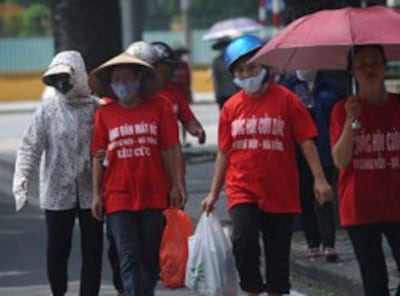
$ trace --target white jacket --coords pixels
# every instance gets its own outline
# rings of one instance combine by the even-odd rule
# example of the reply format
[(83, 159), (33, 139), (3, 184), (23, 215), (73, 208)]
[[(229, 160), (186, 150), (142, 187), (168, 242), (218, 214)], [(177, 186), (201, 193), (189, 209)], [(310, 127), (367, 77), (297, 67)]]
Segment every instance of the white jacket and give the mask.
[(39, 182), (40, 204), (43, 209), (54, 210), (64, 210), (74, 208), (78, 206), (83, 209), (90, 208), (92, 196), (91, 167), (91, 142), (93, 123), (93, 118), (98, 102), (97, 98), (90, 96), (90, 91), (87, 82), (87, 73), (81, 55), (75, 51), (65, 51), (56, 55), (48, 69), (58, 64), (68, 64), (72, 69), (71, 80), (73, 87), (65, 96), (52, 87), (44, 93), (45, 97), (41, 105), (35, 112), (24, 134), (17, 152), (13, 185), (13, 190), (16, 201), (17, 210), (21, 209), (26, 200), (27, 194), (22, 185), (23, 182), (31, 180), (34, 169), (38, 166), (40, 160)]

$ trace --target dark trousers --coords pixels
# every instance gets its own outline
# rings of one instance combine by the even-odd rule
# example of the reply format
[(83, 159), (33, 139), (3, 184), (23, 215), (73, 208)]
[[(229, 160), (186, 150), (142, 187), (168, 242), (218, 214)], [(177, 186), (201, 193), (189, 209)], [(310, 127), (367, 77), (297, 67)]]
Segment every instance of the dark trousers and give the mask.
[(107, 228), (106, 233), (109, 245), (107, 253), (111, 268), (112, 272), (112, 276), (113, 284), (115, 288), (118, 292), (122, 294), (123, 292), (123, 287), (120, 273), (119, 264), (120, 264), (116, 247), (115, 241), (113, 237), (109, 226), (107, 221)]
[(99, 293), (101, 277), (102, 260), (103, 228), (102, 223), (92, 218), (90, 209), (72, 209), (59, 211), (46, 210), (45, 212), (47, 231), (47, 272), (50, 284), (51, 290), (54, 296), (60, 296), (65, 295), (67, 288), (68, 274), (67, 276), (68, 266), (68, 259), (70, 255), (75, 218), (78, 217), (80, 229), (81, 245), (81, 254), (82, 260), (81, 267), (80, 290), (80, 295), (85, 296), (97, 296)]
[[(256, 205), (252, 204), (241, 204), (232, 208), (230, 214), (233, 225), (232, 240), (233, 246), (233, 250), (240, 279), (240, 285), (243, 291), (255, 293), (261, 293), (265, 291), (272, 293), (289, 293), (290, 287), (289, 272), (290, 247), (292, 235), (294, 216), (293, 214), (272, 214), (266, 213), (258, 209)], [(260, 233), (262, 234), (265, 258), (265, 269), (266, 286), (264, 283), (260, 270)]]
[[(363, 283), (365, 296), (389, 296), (390, 294), (388, 290), (388, 275), (382, 243), (383, 236), (385, 236), (390, 246), (397, 265), (399, 264), (400, 252), (400, 222), (377, 223), (366, 224), (348, 227), (347, 228), (359, 266)], [(400, 286), (399, 288), (396, 295), (400, 295)]]
[[(333, 202), (329, 202), (319, 205), (315, 198), (313, 189), (314, 185), (314, 179), (307, 163), (303, 156), (298, 153), (298, 162), (300, 182), (300, 194), (302, 211), (301, 216), (305, 237), (309, 248), (319, 248), (322, 243), (322, 247), (334, 247), (335, 243), (335, 215), (334, 204)], [(326, 178), (333, 188), (334, 172), (334, 167), (323, 167)]]
[(159, 251), (164, 225), (164, 217), (161, 210), (142, 210), (144, 211), (132, 212), (128, 211), (116, 212), (108, 215), (108, 223), (117, 251), (117, 255), (119, 259), (119, 265), (121, 280), (125, 296), (154, 296), (155, 287), (159, 278)]

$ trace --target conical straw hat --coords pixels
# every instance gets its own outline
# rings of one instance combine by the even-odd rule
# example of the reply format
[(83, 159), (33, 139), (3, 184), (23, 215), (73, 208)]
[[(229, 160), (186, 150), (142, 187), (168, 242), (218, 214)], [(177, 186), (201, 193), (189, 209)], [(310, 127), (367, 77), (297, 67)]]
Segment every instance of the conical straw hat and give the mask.
[[(132, 56), (126, 53), (122, 53), (117, 55), (91, 71), (88, 82), (90, 87), (97, 95), (114, 98), (114, 95), (110, 87), (111, 71), (113, 67), (121, 65), (127, 65), (142, 71), (146, 74), (150, 76), (154, 76), (154, 71), (153, 67), (149, 64), (142, 60)], [(142, 86), (149, 88), (152, 88), (152, 86), (147, 83)], [(143, 89), (144, 93), (150, 92), (149, 90)]]

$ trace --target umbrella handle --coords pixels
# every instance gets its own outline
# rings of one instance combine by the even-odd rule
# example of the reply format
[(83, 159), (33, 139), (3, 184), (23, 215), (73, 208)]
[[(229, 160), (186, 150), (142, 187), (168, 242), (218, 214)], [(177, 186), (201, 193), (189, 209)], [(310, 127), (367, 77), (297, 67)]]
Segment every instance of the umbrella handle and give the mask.
[(359, 129), (361, 128), (361, 124), (358, 119), (356, 119), (352, 121), (352, 125), (351, 123), (353, 129)]
[[(352, 74), (351, 80), (352, 86), (352, 94), (355, 95), (357, 91), (356, 82), (355, 78)], [(358, 119), (354, 119), (352, 122), (352, 128), (355, 129), (359, 129), (361, 128), (361, 124), (359, 120)]]

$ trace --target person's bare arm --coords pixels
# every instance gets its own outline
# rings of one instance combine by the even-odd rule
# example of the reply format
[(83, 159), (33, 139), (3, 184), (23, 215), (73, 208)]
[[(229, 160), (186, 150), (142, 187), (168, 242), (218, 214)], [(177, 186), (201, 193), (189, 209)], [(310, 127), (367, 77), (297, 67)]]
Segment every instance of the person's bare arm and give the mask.
[(313, 140), (309, 139), (304, 141), (300, 144), (303, 154), (309, 166), (313, 176), (314, 180), (314, 193), (317, 200), (320, 205), (328, 201), (332, 200), (333, 195), (331, 187), (327, 181), (321, 165), (321, 164), (317, 149)]
[(206, 135), (205, 131), (197, 119), (192, 119), (184, 124), (184, 128), (192, 135), (198, 138), (199, 145), (200, 144), (204, 144), (206, 140)]
[(218, 200), (220, 192), (224, 183), (225, 173), (226, 173), (227, 159), (227, 152), (218, 150), (216, 160), (213, 179), (210, 190), (208, 194), (204, 199), (201, 204), (203, 209), (208, 215), (213, 209), (215, 202)]
[(103, 163), (104, 157), (99, 157), (95, 156), (92, 160), (92, 179), (93, 193), (91, 209), (92, 215), (94, 218), (100, 221), (103, 219), (104, 209), (103, 207), (102, 192), (103, 181), (105, 168), (104, 169)]
[(178, 160), (182, 157), (180, 146), (179, 144), (174, 145), (174, 146), (164, 150), (161, 153), (161, 157), (167, 174), (170, 180), (171, 184), (171, 189), (169, 199), (169, 203), (170, 207), (181, 207), (185, 204), (186, 200), (186, 194), (184, 182), (184, 172), (182, 172), (182, 167), (183, 163)]

